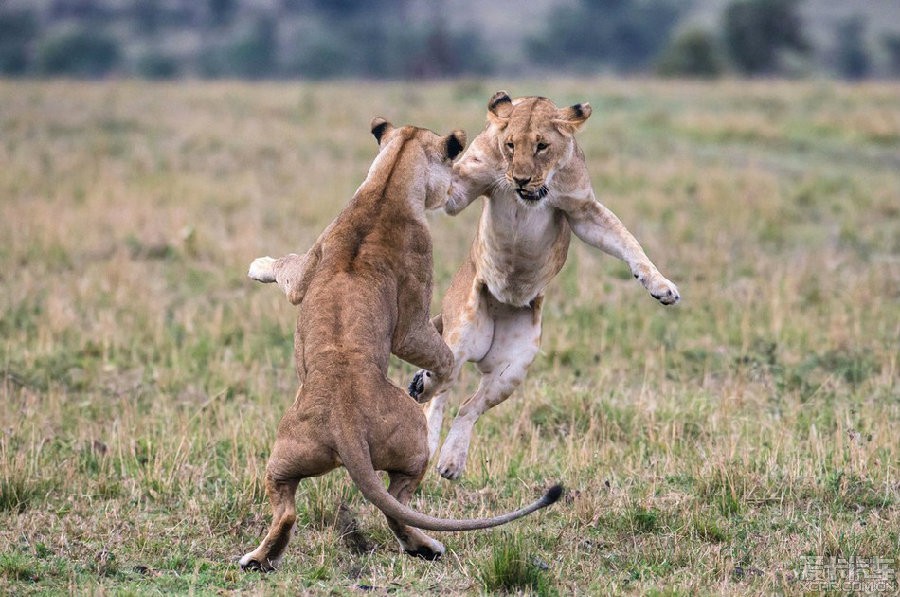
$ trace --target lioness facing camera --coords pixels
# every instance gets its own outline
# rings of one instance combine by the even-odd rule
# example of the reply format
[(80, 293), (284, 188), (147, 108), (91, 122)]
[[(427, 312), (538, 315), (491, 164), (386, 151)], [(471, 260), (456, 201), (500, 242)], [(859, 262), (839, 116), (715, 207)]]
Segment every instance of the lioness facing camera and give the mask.
[[(440, 475), (456, 480), (464, 470), (473, 429), (478, 417), (510, 396), (525, 375), (540, 346), (543, 291), (564, 265), (572, 232), (583, 241), (626, 262), (635, 278), (663, 305), (672, 305), (681, 299), (677, 287), (657, 270), (637, 241), (614, 214), (595, 199), (583, 154), (573, 137), (592, 113), (588, 103), (559, 108), (547, 98), (527, 97), (514, 100), (502, 90), (489, 100), (486, 126), (453, 167), (453, 179), (445, 211), (454, 216), (480, 196), (486, 197), (471, 253), (458, 270), (442, 302), (442, 312), (434, 321), (454, 355), (450, 383), (457, 378), (464, 362), (475, 361), (482, 375), (478, 390), (462, 404), (446, 438), (437, 465)], [(431, 379), (427, 371), (419, 371), (410, 385), (410, 393), (426, 400), (433, 396), (427, 407), (429, 452), (437, 451), (449, 384), (441, 371), (439, 379)]]
[[(453, 356), (428, 318), (432, 286), (432, 245), (424, 211), (442, 206), (448, 194), (452, 163), (465, 146), (465, 133), (458, 130), (443, 138), (427, 130), (410, 126), (397, 128), (377, 117), (370, 126), (380, 148), (365, 180), (346, 207), (304, 256), (289, 255), (280, 259), (260, 258), (251, 263), (249, 277), (264, 282), (277, 282), (291, 302), (299, 306), (295, 337), (295, 361), (300, 384), (295, 401), (280, 421), (275, 444), (266, 470), (265, 485), (274, 512), (270, 529), (258, 548), (239, 559), (243, 568), (270, 570), (278, 565), (296, 522), (295, 495), (300, 479), (321, 475), (343, 465), (366, 498), (383, 511), (402, 548), (411, 555), (434, 560), (444, 552), (444, 545), (418, 530), (471, 530), (504, 524), (557, 501), (563, 489), (556, 485), (540, 499), (518, 511), (493, 518), (466, 520), (440, 519), (419, 513), (405, 506), (424, 476), (429, 458), (425, 417), (416, 401), (389, 381), (386, 375), (390, 353), (433, 372), (434, 387), (440, 387), (453, 368)], [(375, 470), (387, 471), (390, 482), (387, 490)]]

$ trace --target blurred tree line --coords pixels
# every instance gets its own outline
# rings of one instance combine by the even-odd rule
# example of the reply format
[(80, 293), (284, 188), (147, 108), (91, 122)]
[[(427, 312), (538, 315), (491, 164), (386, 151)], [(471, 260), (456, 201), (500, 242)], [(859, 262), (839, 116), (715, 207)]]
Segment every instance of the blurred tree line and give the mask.
[(883, 35), (873, 47), (864, 15), (858, 13), (835, 24), (830, 48), (817, 48), (806, 31), (799, 0), (729, 0), (713, 28), (683, 24), (691, 3), (678, 0), (559, 0), (546, 2), (547, 12), (536, 31), (522, 33), (519, 48), (495, 42), (489, 26), (452, 26), (443, 3), (415, 0), (7, 0), (0, 4), (0, 76), (133, 77), (157, 79), (188, 78), (435, 78), (494, 75), (500, 52), (519, 56), (518, 73), (656, 73), (666, 76), (715, 77), (730, 72), (746, 76), (795, 76), (818, 70), (855, 80), (876, 75), (900, 77), (900, 30)]

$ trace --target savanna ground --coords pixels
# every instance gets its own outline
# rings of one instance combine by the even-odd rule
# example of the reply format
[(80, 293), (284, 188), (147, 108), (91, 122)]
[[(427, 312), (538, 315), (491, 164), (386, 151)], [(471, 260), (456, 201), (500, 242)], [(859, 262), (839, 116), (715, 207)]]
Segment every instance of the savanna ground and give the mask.
[[(896, 570), (900, 556), (900, 362), (900, 86), (817, 83), (692, 84), (604, 81), (399, 84), (0, 83), (0, 593), (305, 592), (485, 593), (500, 590), (551, 593), (801, 593), (809, 589), (808, 557), (881, 559)], [(256, 256), (305, 250), (357, 188), (376, 149), (367, 124), (375, 114), (445, 132), (463, 126), (472, 138), (481, 128), (487, 99), (496, 88), (594, 105), (594, 113), (580, 137), (599, 198), (617, 213), (684, 296), (680, 306), (665, 309), (647, 296), (622, 263), (575, 242), (565, 269), (548, 290), (542, 352), (516, 396), (481, 419), (465, 479), (451, 484), (430, 471), (412, 505), (438, 516), (473, 517), (517, 507), (559, 479), (570, 491), (551, 509), (498, 530), (437, 535), (449, 548), (441, 562), (429, 563), (402, 556), (380, 514), (362, 498), (342, 470), (302, 484), (298, 499), (300, 525), (278, 573), (240, 573), (233, 558), (256, 546), (271, 516), (260, 483), (278, 420), (296, 391), (291, 357), (294, 310), (277, 290), (248, 281), (245, 268)], [(480, 207), (475, 205), (458, 217), (433, 216), (437, 294), (442, 292), (468, 247)], [(405, 384), (412, 368), (395, 362), (391, 377)], [(474, 387), (471, 369), (461, 380), (458, 398)]]

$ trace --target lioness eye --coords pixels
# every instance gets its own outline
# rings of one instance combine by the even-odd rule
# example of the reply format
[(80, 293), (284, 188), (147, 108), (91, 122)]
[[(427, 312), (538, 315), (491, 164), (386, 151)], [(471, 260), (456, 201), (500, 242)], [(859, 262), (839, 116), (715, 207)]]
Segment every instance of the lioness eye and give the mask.
[(511, 150), (514, 148), (514, 143), (512, 142), (507, 142), (506, 145), (507, 148)]
[(548, 148), (548, 144), (542, 142), (537, 144), (537, 150), (538, 152), (546, 150)]

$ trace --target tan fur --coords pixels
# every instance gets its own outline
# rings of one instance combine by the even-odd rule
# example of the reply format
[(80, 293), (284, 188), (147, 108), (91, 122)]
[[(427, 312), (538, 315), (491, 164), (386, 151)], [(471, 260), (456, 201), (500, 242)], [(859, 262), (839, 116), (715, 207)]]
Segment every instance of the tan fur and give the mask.
[[(256, 259), (248, 275), (262, 282), (277, 282), (293, 304), (299, 305), (295, 338), (296, 366), (300, 384), (295, 401), (282, 418), (264, 480), (274, 513), (270, 530), (257, 549), (240, 558), (241, 567), (272, 570), (282, 557), (296, 519), (294, 499), (299, 480), (317, 476), (343, 465), (365, 496), (384, 512), (402, 547), (412, 555), (430, 559), (441, 556), (445, 547), (417, 529), (466, 530), (500, 525), (550, 504), (560, 495), (558, 489), (519, 511), (488, 519), (466, 520), (440, 519), (418, 513), (405, 506), (425, 473), (429, 457), (424, 415), (414, 399), (389, 382), (386, 374), (390, 353), (435, 373), (429, 381), (439, 388), (452, 369), (453, 357), (429, 318), (432, 283), (432, 247), (424, 210), (443, 206), (449, 186), (452, 162), (466, 143), (462, 130), (443, 138), (427, 130), (411, 127), (395, 129), (383, 119), (373, 119), (372, 128), (381, 148), (364, 181), (349, 204), (305, 255)], [(376, 470), (388, 471), (390, 486), (386, 489)]]
[[(583, 241), (624, 261), (653, 297), (668, 306), (681, 298), (675, 285), (663, 277), (619, 219), (595, 199), (583, 155), (573, 136), (592, 113), (587, 103), (560, 109), (546, 98), (528, 97), (512, 100), (506, 92), (497, 92), (490, 100), (485, 130), (478, 135), (454, 166), (450, 195), (444, 210), (454, 216), (483, 194), (485, 201), (476, 236), (469, 255), (456, 274), (442, 303), (441, 332), (454, 356), (451, 384), (466, 361), (474, 361), (483, 375), (476, 393), (463, 403), (445, 441), (437, 466), (441, 475), (454, 480), (463, 473), (474, 424), (481, 414), (506, 399), (521, 382), (540, 345), (542, 296), (546, 286), (564, 266), (572, 232)], [(435, 395), (427, 407), (430, 452), (437, 450), (448, 387), (441, 391), (436, 384), (427, 388), (425, 398)]]

